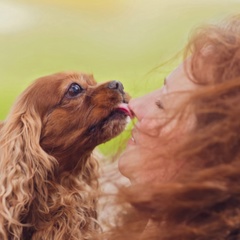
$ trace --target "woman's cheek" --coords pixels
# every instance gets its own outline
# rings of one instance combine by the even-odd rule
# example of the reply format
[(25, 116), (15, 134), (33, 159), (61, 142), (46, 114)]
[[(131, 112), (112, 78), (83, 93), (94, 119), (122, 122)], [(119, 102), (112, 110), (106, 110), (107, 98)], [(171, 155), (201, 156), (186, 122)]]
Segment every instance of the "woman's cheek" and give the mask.
[(149, 136), (155, 137), (159, 136), (161, 130), (161, 126), (163, 125), (166, 120), (164, 117), (158, 116), (160, 117), (149, 118), (145, 118), (141, 120), (141, 121), (136, 124), (136, 129), (139, 129), (140, 132), (144, 133)]

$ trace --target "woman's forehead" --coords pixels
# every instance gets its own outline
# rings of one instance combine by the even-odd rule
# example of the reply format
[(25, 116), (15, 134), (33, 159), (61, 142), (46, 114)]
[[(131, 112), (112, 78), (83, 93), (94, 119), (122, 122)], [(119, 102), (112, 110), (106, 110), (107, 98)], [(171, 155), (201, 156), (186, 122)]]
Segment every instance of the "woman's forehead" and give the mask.
[[(174, 70), (170, 74), (166, 79), (166, 86), (168, 90), (168, 92), (182, 91), (186, 91), (190, 90), (195, 89), (197, 85), (191, 80), (188, 73), (188, 69), (190, 66), (191, 65), (187, 63), (189, 62), (183, 62)], [(185, 60), (188, 61), (190, 60)]]

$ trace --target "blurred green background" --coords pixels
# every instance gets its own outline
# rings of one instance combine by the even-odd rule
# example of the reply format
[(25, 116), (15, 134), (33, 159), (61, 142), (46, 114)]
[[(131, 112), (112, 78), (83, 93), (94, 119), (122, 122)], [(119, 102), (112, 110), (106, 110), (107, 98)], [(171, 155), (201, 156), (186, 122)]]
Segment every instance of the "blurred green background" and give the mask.
[[(0, 0), (0, 69), (1, 73), (0, 84), (0, 121), (5, 118), (17, 95), (36, 78), (56, 72), (68, 70), (76, 70), (94, 74), (98, 82), (114, 79), (120, 80), (132, 97), (137, 97), (161, 86), (163, 78), (173, 69), (180, 59), (171, 62), (156, 70), (155, 68), (174, 56), (183, 48), (192, 29), (200, 24), (217, 21), (228, 15), (240, 13), (240, 0), (98, 0)], [(99, 147), (104, 154), (111, 154), (117, 151), (123, 138), (127, 137), (127, 133), (108, 143)]]

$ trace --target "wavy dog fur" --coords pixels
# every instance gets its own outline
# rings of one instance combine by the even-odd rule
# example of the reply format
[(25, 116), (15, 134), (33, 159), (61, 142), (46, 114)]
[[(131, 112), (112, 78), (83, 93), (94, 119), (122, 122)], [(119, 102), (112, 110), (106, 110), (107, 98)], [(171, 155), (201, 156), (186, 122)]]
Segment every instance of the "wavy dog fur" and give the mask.
[(96, 197), (94, 193), (98, 186), (98, 164), (92, 156), (92, 152), (95, 146), (116, 136), (124, 129), (127, 115), (116, 106), (127, 101), (121, 82), (114, 81), (101, 84), (97, 84), (91, 75), (76, 73), (59, 73), (38, 79), (22, 93), (16, 102), (6, 120), (0, 124), (0, 239), (6, 240), (35, 239), (92, 239), (92, 235), (98, 230), (95, 207)]

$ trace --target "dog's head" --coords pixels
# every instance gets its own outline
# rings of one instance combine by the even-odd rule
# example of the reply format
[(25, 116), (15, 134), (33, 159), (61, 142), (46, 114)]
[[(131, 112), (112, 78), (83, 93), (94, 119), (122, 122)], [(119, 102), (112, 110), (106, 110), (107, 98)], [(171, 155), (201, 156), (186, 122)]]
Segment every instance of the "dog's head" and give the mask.
[(95, 146), (107, 141), (116, 136), (123, 131), (127, 122), (127, 118), (130, 114), (127, 105), (129, 98), (123, 89), (123, 85), (118, 81), (110, 81), (102, 84), (98, 84), (91, 75), (79, 73), (59, 73), (37, 79), (31, 86), (27, 88), (17, 101), (12, 113), (21, 118), (32, 116), (31, 127), (39, 128), (34, 137), (39, 137), (39, 143), (43, 150), (56, 158), (62, 168), (74, 168), (80, 158), (89, 155)]
[(84, 154), (89, 151), (92, 151), (95, 146), (107, 141), (116, 136), (125, 129), (127, 116), (130, 114), (128, 110), (125, 106), (128, 101), (128, 96), (124, 93), (122, 84), (117, 81), (112, 81), (101, 84), (97, 84), (91, 75), (73, 73), (71, 74), (58, 74), (39, 79), (34, 85), (30, 92), (35, 93), (30, 97), (34, 99), (42, 117), (42, 123), (43, 123), (40, 143), (44, 150), (57, 156), (57, 158), (62, 158), (64, 154), (69, 155), (75, 152), (79, 154)]

